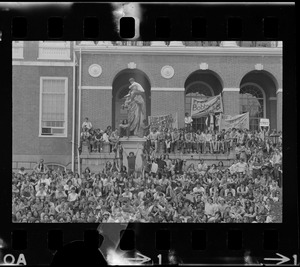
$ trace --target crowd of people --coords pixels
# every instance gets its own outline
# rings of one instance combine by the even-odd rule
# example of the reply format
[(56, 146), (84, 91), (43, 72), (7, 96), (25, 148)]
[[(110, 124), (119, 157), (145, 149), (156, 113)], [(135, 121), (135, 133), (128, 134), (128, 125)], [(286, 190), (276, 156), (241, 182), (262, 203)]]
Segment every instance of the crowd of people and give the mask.
[[(204, 131), (195, 130), (191, 127), (186, 127), (178, 129), (174, 128), (158, 127), (149, 127), (145, 131), (144, 136), (146, 140), (145, 150), (149, 153), (153, 152), (157, 155), (174, 153), (189, 154), (191, 153), (196, 154), (228, 154), (234, 148), (238, 154), (250, 154), (250, 147), (253, 147), (253, 144), (258, 147), (266, 146), (266, 149), (269, 150), (273, 143), (272, 137), (276, 135), (277, 143), (282, 143), (282, 132), (277, 133), (274, 129), (271, 134), (269, 131), (252, 131), (245, 129), (231, 129), (218, 131), (214, 128), (209, 128)], [(128, 124), (127, 120), (122, 121), (120, 128), (113, 131), (110, 125), (104, 130), (93, 128), (87, 117), (82, 125), (81, 142), (80, 150), (84, 141), (88, 148), (89, 152), (101, 152), (105, 144), (109, 146), (109, 152), (115, 152), (119, 143), (119, 139), (125, 136), (129, 136), (127, 129)]]
[[(90, 122), (86, 120), (83, 126), (83, 133), (93, 131), (95, 136), (95, 142), (88, 142), (91, 150), (101, 151), (101, 138), (107, 139), (116, 156), (112, 162), (108, 161), (104, 168), (93, 174), (88, 167), (81, 174), (53, 169), (49, 169), (42, 159), (31, 172), (26, 172), (23, 167), (17, 172), (12, 174), (12, 222), (148, 222), (173, 222), (218, 223), (262, 223), (281, 222), (282, 210), (282, 139), (281, 134), (274, 143), (268, 132), (231, 129), (227, 131), (201, 133), (183, 129), (154, 129), (147, 135), (147, 141), (142, 149), (142, 155), (143, 166), (142, 170), (136, 170), (130, 166), (124, 166), (122, 148), (118, 140), (118, 132), (110, 129), (94, 131)], [(178, 151), (184, 153), (227, 153), (231, 150), (235, 152), (237, 158), (228, 166), (224, 166), (222, 162), (209, 166), (202, 160), (195, 164), (179, 158)], [(136, 154), (132, 152), (127, 156), (132, 158), (134, 163)], [(169, 158), (174, 151), (173, 159)]]

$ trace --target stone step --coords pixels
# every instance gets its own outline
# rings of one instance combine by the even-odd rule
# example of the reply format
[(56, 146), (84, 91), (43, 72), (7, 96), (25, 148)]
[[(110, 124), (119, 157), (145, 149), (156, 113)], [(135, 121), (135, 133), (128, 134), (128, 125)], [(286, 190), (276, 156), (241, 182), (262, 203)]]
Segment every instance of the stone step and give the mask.
[[(170, 159), (178, 159), (186, 160), (187, 165), (193, 163), (196, 167), (200, 159), (203, 159), (206, 164), (210, 166), (210, 165), (214, 164), (218, 165), (219, 162), (222, 161), (224, 166), (229, 167), (233, 162), (236, 157), (234, 152), (227, 154), (182, 154), (178, 153), (173, 154), (169, 154)], [(102, 171), (107, 161), (113, 161), (115, 154), (113, 153), (91, 153), (89, 154), (81, 155), (80, 157), (82, 161), (81, 166), (82, 172), (88, 166), (92, 172), (97, 172)]]
[[(170, 159), (176, 159), (195, 160), (201, 160), (199, 159), (208, 160), (232, 160), (236, 158), (236, 157), (235, 153), (225, 154), (200, 154), (192, 153), (188, 154), (176, 153), (171, 153), (169, 154), (168, 154)], [(114, 152), (100, 152), (102, 153), (96, 152), (90, 152), (92, 153), (81, 154), (80, 157), (82, 159), (86, 158), (87, 159), (100, 159), (98, 158), (105, 159), (112, 159), (116, 156)], [(158, 154), (158, 158), (159, 156), (161, 154)]]

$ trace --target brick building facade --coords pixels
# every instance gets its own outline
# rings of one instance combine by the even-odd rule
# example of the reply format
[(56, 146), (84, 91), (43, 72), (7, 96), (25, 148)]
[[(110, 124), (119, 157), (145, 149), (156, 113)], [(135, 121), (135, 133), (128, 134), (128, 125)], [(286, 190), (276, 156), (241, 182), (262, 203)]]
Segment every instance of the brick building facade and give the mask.
[[(55, 164), (74, 169), (76, 163), (79, 132), (83, 119), (87, 116), (95, 127), (103, 129), (110, 125), (114, 128), (127, 115), (121, 107), (122, 99), (128, 89), (128, 79), (133, 76), (145, 89), (147, 115), (162, 115), (177, 112), (179, 128), (183, 126), (185, 112), (189, 109), (188, 98), (200, 94), (210, 96), (222, 93), (225, 114), (235, 115), (252, 109), (253, 119), (250, 114), (250, 125), (254, 130), (260, 117), (270, 118), (270, 129), (282, 130), (282, 42), (254, 43), (221, 42), (210, 45), (198, 45), (172, 41), (169, 46), (162, 42), (112, 43), (108, 42), (48, 42), (28, 41), (14, 43), (13, 48), (13, 169), (23, 166), (30, 169), (42, 156), (47, 164)], [(201, 127), (202, 120), (198, 120), (199, 126)]]

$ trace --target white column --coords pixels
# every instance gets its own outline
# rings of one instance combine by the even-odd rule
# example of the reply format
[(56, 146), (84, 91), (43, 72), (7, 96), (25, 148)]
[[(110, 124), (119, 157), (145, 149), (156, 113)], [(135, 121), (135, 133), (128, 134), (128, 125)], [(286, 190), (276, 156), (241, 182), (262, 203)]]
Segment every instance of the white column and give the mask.
[(236, 115), (240, 113), (240, 88), (223, 88), (223, 102), (224, 114), (231, 115)]
[(163, 41), (151, 41), (151, 46), (158, 47), (165, 47), (166, 45), (167, 44)]
[[(81, 146), (80, 145), (81, 127), (81, 110), (82, 104), (81, 106), (82, 88), (81, 90), (82, 82), (82, 52), (80, 48), (79, 61), (79, 71), (78, 84), (78, 88), (79, 92), (77, 93), (79, 94), (78, 99), (78, 133), (77, 131), (78, 136), (77, 140), (78, 148)], [(78, 171), (79, 175), (81, 175), (81, 170), (80, 157), (79, 150), (80, 149), (77, 149)]]
[(171, 41), (169, 45), (169, 46), (178, 47), (183, 47), (184, 45), (182, 41)]
[(76, 85), (75, 87), (76, 79), (76, 54), (74, 49), (73, 52), (73, 70), (72, 91), (72, 112), (72, 172), (75, 172), (75, 141), (76, 119), (75, 115), (76, 113)]
[(238, 47), (237, 42), (235, 41), (222, 41), (220, 45), (222, 47)]

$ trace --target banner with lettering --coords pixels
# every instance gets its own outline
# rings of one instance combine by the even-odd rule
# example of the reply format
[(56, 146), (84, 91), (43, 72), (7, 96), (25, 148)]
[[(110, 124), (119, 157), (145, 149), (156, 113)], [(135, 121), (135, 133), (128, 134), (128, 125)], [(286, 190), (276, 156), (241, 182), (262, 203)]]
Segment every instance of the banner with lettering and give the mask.
[(219, 113), (223, 112), (223, 106), (221, 94), (218, 95), (213, 97), (199, 99), (195, 98), (192, 98), (191, 107), (191, 116), (194, 117), (200, 117), (208, 115), (210, 113)]
[(150, 129), (156, 128), (157, 130), (160, 126), (162, 129), (171, 128), (178, 128), (178, 123), (177, 112), (176, 114), (172, 114), (156, 116), (149, 116), (148, 118), (148, 122), (150, 126)]
[(220, 114), (219, 121), (219, 129), (221, 130), (225, 129), (226, 130), (230, 128), (243, 129), (249, 129), (249, 112), (243, 114), (232, 116), (228, 115)]

